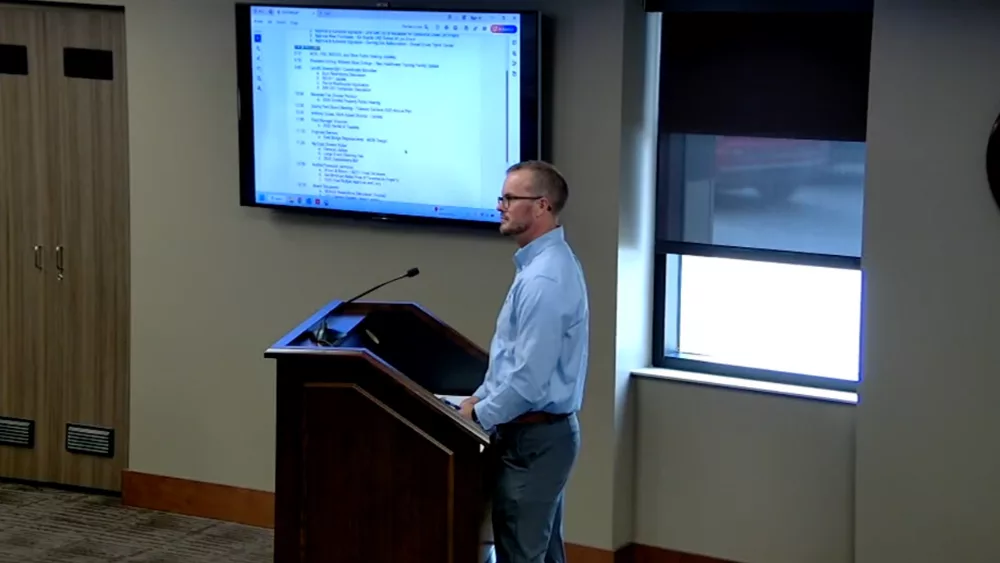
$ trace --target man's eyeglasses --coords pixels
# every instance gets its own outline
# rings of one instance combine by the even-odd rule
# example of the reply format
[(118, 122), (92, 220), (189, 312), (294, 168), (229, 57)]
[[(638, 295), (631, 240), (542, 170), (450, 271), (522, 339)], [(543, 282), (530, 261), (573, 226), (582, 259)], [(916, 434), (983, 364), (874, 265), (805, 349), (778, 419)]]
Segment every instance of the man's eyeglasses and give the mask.
[(513, 201), (522, 200), (538, 200), (543, 198), (545, 196), (524, 196), (508, 195), (510, 194), (498, 197), (498, 202), (504, 209), (508, 209)]

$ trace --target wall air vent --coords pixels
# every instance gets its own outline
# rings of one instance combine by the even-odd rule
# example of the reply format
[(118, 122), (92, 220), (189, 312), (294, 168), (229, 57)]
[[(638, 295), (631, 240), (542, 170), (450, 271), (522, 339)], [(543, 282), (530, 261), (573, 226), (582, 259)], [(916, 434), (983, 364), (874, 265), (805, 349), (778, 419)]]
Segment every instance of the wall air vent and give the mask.
[(114, 457), (114, 429), (72, 424), (67, 424), (66, 437), (66, 450), (72, 453), (110, 458)]
[(0, 445), (27, 448), (33, 448), (35, 440), (35, 422), (31, 420), (6, 417), (0, 417)]

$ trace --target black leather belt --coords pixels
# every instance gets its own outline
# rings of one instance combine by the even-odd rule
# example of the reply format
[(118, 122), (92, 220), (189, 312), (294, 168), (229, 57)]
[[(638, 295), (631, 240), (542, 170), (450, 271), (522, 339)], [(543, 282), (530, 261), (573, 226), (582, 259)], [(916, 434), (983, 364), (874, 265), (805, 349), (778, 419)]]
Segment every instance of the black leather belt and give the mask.
[(510, 422), (512, 423), (517, 424), (548, 424), (560, 421), (570, 417), (573, 413), (561, 413), (557, 414), (553, 413), (537, 411), (533, 411), (522, 414)]

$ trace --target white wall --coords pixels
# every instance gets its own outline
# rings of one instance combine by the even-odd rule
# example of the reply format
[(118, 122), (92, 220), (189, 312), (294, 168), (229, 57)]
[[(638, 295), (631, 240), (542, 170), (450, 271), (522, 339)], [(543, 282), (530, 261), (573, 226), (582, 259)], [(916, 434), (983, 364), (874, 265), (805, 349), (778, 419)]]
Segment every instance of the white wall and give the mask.
[(964, 0), (877, 0), (871, 76), (864, 262), (867, 286), (865, 374), (858, 414), (857, 491), (857, 563), (876, 563), (885, 561), (986, 563), (1000, 560), (1000, 238), (1000, 214), (988, 191), (984, 160), (987, 136), (1000, 108), (1000, 3)]
[(652, 290), (656, 160), (658, 103), (660, 20), (659, 14), (648, 17), (638, 2), (626, 2), (623, 60), (632, 62), (623, 66), (621, 130), (622, 134), (621, 179), (619, 189), (619, 213), (617, 271), (618, 279), (616, 313), (614, 419), (614, 473), (613, 546), (618, 548), (633, 540), (635, 514), (634, 505), (637, 490), (635, 486), (636, 434), (636, 389), (631, 377), (631, 370), (650, 363), (652, 316), (649, 300)]
[[(131, 470), (265, 490), (274, 488), (274, 366), (261, 356), (266, 347), (329, 299), (345, 297), (417, 264), (422, 276), (384, 289), (378, 298), (419, 301), (482, 345), (488, 344), (497, 311), (513, 275), (512, 244), (496, 236), (368, 225), (291, 216), (238, 207), (235, 41), (233, 0), (100, 0), (126, 6), (130, 124), (132, 237)], [(590, 379), (583, 416), (583, 451), (569, 490), (566, 532), (569, 541), (604, 548), (613, 547), (612, 512), (632, 513), (628, 494), (616, 503), (615, 488), (628, 489), (616, 467), (628, 467), (628, 454), (618, 453), (623, 408), (617, 400), (625, 371), (616, 371), (616, 293), (622, 148), (624, 0), (544, 0), (538, 6), (556, 19), (552, 100), (552, 159), (570, 179), (571, 195), (566, 219), (568, 236), (584, 264), (590, 291), (593, 327)], [(630, 529), (618, 530), (619, 539), (632, 535)]]

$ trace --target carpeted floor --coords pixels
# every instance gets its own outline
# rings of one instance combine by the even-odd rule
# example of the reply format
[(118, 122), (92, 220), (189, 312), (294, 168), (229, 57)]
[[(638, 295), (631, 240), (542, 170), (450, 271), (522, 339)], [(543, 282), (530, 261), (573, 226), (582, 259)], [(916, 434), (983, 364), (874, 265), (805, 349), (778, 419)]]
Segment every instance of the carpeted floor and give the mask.
[(0, 563), (271, 563), (273, 531), (230, 523), (124, 507), (119, 499), (19, 485), (0, 483)]

